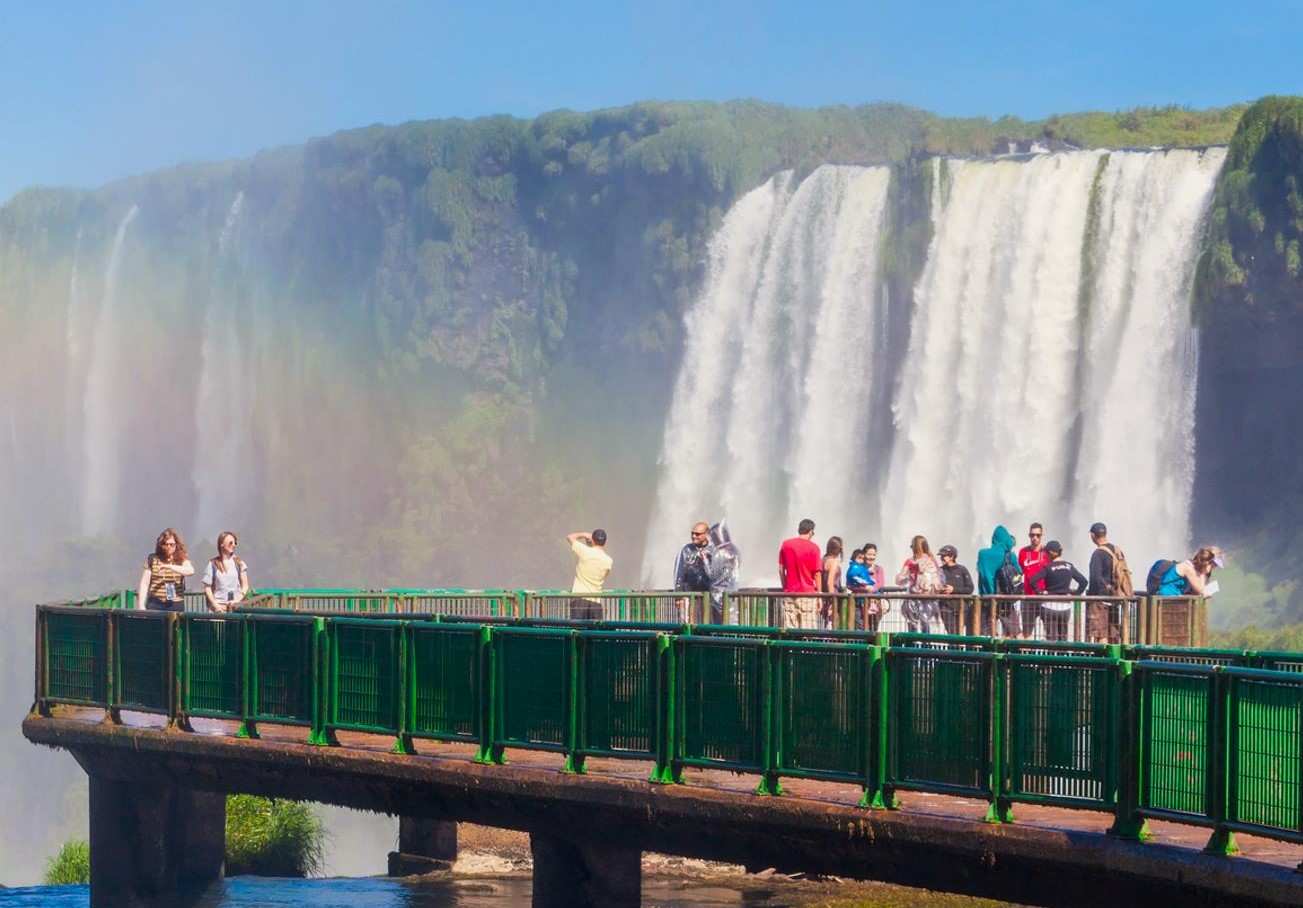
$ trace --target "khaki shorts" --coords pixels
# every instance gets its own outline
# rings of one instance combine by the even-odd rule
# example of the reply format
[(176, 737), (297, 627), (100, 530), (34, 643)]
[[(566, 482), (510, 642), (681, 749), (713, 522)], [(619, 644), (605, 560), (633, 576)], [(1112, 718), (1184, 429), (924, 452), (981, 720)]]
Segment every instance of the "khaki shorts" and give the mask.
[(806, 628), (813, 629), (817, 627), (816, 621), (819, 601), (816, 597), (788, 597), (783, 600), (783, 628)]

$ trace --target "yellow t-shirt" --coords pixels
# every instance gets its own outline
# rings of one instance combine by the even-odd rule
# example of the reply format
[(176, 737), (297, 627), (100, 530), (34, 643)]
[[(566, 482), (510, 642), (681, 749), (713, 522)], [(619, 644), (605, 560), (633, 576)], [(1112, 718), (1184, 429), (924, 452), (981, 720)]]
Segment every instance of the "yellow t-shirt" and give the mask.
[(604, 581), (609, 574), (614, 560), (601, 548), (589, 545), (577, 538), (571, 546), (577, 560), (572, 592), (579, 593), (602, 593)]

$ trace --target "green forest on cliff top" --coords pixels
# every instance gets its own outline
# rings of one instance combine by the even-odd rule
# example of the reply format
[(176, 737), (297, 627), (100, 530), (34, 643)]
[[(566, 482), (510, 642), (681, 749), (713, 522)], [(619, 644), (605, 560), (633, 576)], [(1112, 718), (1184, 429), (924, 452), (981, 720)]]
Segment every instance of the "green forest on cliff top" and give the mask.
[[(781, 168), (804, 173), (823, 163), (891, 164), (907, 185), (922, 185), (931, 173), (916, 162), (932, 154), (984, 155), (1005, 149), (1003, 140), (1038, 141), (1059, 148), (1231, 145), (1213, 211), (1210, 248), (1198, 275), (1201, 305), (1297, 301), (1303, 220), (1298, 187), (1303, 98), (1267, 98), (1254, 104), (1200, 111), (1174, 107), (1057, 115), (1041, 121), (953, 119), (890, 103), (804, 110), (762, 103), (645, 103), (589, 113), (558, 111), (527, 121), (507, 117), (421, 122), (352, 130), (234, 162), (180, 166), (86, 191), (31, 189), (0, 208), (0, 315), (52, 268), (66, 271), (78, 229), (108, 234), (128, 203), (142, 206), (137, 228), (162, 260), (203, 261), (236, 186), (261, 213), (258, 274), (265, 295), (313, 316), (287, 325), (285, 343), (309, 345), (325, 333), (364, 339), (378, 426), (400, 427), (375, 470), (416, 495), (393, 493), (379, 514), (359, 499), (353, 510), (367, 517), (352, 540), (320, 538), (301, 529), (330, 520), (328, 510), (312, 513), (313, 491), (330, 486), (330, 477), (294, 464), (295, 485), (263, 515), (267, 538), (300, 539), (296, 572), (269, 562), (265, 581), (308, 582), (328, 566), (339, 575), (414, 577), (436, 559), (454, 582), (498, 523), (485, 514), (513, 513), (522, 498), (533, 504), (512, 529), (519, 539), (549, 538), (566, 515), (611, 497), (654, 462), (659, 424), (681, 348), (681, 319), (701, 279), (706, 242), (733, 201)], [(593, 480), (567, 469), (565, 451), (586, 439), (547, 437), (549, 417), (582, 401), (574, 387), (594, 382), (633, 404), (607, 421), (604, 432), (632, 434), (637, 451), (614, 457), (606, 477)], [(888, 278), (908, 293), (927, 243), (916, 224), (893, 226), (886, 257)], [(1292, 592), (1270, 612), (1303, 615)], [(374, 496), (377, 490), (360, 483), (354, 494)], [(353, 405), (347, 398), (321, 402), (325, 407)], [(438, 384), (441, 396), (411, 393)], [(464, 527), (455, 539), (442, 528)]]

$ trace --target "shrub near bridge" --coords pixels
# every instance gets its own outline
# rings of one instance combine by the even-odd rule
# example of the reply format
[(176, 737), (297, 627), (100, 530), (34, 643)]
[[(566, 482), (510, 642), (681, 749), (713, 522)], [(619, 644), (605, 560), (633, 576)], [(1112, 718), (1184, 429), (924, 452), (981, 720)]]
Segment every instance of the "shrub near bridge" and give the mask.
[[(225, 872), (227, 876), (246, 875), (289, 877), (304, 877), (322, 872), (325, 834), (319, 817), (309, 805), (281, 799), (270, 799), (246, 795), (231, 795), (227, 802)], [(58, 853), (48, 861), (44, 882), (48, 885), (82, 885), (90, 883), (89, 845), (86, 840), (73, 838), (64, 842)]]

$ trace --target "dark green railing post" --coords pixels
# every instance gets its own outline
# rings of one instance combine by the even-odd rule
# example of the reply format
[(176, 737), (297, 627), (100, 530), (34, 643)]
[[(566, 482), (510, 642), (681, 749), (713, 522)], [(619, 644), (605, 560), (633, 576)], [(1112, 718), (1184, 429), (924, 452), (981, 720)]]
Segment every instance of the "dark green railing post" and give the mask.
[(241, 725), (237, 733), (238, 738), (260, 739), (256, 722), (253, 718), (258, 686), (257, 674), (254, 668), (256, 661), (257, 623), (250, 619), (245, 624), (241, 648), (241, 659), (240, 674), (242, 681), (241, 703), (242, 717)]
[(399, 734), (390, 753), (412, 754), (416, 753), (416, 745), (412, 740), (412, 728), (416, 722), (416, 685), (413, 680), (416, 669), (416, 657), (413, 653), (412, 640), (412, 623), (403, 620), (403, 628), (399, 633)]
[(36, 610), (35, 631), (34, 686), (34, 700), (31, 712), (49, 718), (52, 714), (48, 699), (48, 655), (46, 642), (48, 637), (46, 630), (48, 620), (46, 611), (38, 605)]
[(672, 638), (665, 634), (658, 634), (656, 658), (656, 705), (655, 742), (656, 762), (649, 781), (656, 784), (672, 784), (676, 781), (673, 771), (673, 742), (675, 685)]
[(1119, 727), (1118, 746), (1113, 757), (1116, 762), (1115, 774), (1118, 784), (1114, 821), (1107, 834), (1114, 837), (1131, 841), (1144, 841), (1152, 838), (1147, 821), (1138, 814), (1142, 777), (1144, 771), (1140, 745), (1140, 727), (1143, 693), (1140, 675), (1133, 671), (1133, 661), (1119, 659), (1117, 681), (1117, 711)]
[(118, 644), (118, 625), (111, 614), (106, 621), (106, 652), (105, 669), (107, 673), (106, 684), (106, 710), (105, 721), (112, 724), (122, 724), (120, 710), (113, 705), (116, 701), (118, 682), (117, 664), (120, 657), (120, 648)]
[(320, 746), (338, 746), (339, 742), (333, 732), (327, 733), (325, 726), (329, 708), (330, 688), (329, 680), (331, 647), (325, 627), (325, 618), (315, 617), (312, 624), (311, 667), (311, 684), (312, 722), (308, 739), (309, 744)]
[(167, 650), (167, 691), (168, 697), (167, 728), (188, 732), (194, 731), (185, 713), (182, 695), (182, 672), (187, 652), (186, 641), (182, 639), (181, 626), (182, 614), (168, 614), (166, 634), (168, 643)]
[(498, 747), (493, 745), (497, 708), (495, 701), (496, 685), (496, 657), (493, 644), (492, 627), (487, 625), (481, 627), (480, 638), (480, 683), (479, 697), (480, 707), (480, 745), (474, 762), (490, 764), (506, 764), (504, 747)]
[[(1215, 825), (1209, 841), (1204, 850), (1208, 855), (1231, 856), (1239, 853), (1239, 848), (1232, 830), (1225, 825), (1229, 819), (1227, 802), (1230, 783), (1228, 776), (1229, 758), (1229, 714), (1234, 705), (1230, 702), (1232, 685), (1220, 666), (1214, 669), (1211, 679), (1209, 730), (1211, 739), (1209, 768), (1211, 815)], [(1193, 626), (1193, 612), (1190, 620)]]
[(878, 643), (870, 648), (867, 658), (868, 708), (866, 712), (867, 760), (865, 790), (859, 806), (874, 809), (895, 809), (899, 807), (898, 799), (886, 787), (889, 714), (888, 677), (885, 640), (887, 636), (886, 632), (878, 632)]
[(784, 746), (782, 735), (783, 686), (779, 662), (783, 652), (766, 641), (763, 645), (764, 670), (762, 674), (764, 679), (759, 694), (762, 700), (762, 752), (764, 756), (764, 770), (755, 794), (766, 796), (779, 796), (783, 794), (778, 768), (782, 765), (782, 750)]
[(988, 684), (983, 686), (991, 698), (990, 723), (990, 771), (989, 780), (991, 799), (984, 821), (988, 823), (1014, 823), (1012, 803), (1006, 795), (1006, 750), (1008, 736), (1006, 726), (1008, 691), (1008, 667), (1003, 653), (995, 653), (987, 664)]
[[(581, 709), (585, 708), (581, 691), (587, 689), (583, 685), (583, 666), (580, 661), (587, 662), (584, 647), (580, 645), (580, 631), (571, 632), (568, 642), (570, 653), (568, 679), (568, 688), (566, 696), (569, 705), (567, 720), (567, 751), (564, 772), (574, 774), (586, 774), (584, 746), (581, 731)], [(621, 597), (619, 609), (623, 616), (625, 597)]]

